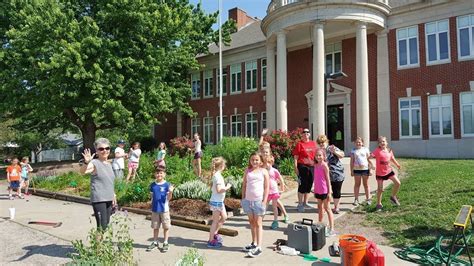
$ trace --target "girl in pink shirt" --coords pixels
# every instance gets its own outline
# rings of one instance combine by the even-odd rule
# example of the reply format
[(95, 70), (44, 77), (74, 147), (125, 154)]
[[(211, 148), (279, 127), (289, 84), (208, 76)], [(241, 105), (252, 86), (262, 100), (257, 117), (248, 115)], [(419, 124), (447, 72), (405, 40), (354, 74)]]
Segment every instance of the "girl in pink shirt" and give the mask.
[(390, 198), (391, 202), (398, 207), (400, 204), (397, 196), (400, 186), (400, 181), (392, 170), (391, 163), (395, 164), (399, 170), (401, 166), (394, 157), (393, 152), (388, 146), (386, 137), (380, 136), (378, 139), (378, 146), (371, 155), (371, 158), (376, 158), (376, 178), (378, 187), (377, 188), (377, 200), (376, 211), (381, 211), (383, 207), (382, 203), (383, 181), (390, 179), (393, 183), (392, 194)]
[(284, 216), (284, 223), (289, 223), (289, 218), (287, 212), (283, 204), (280, 200), (280, 192), (284, 191), (285, 184), (283, 179), (279, 171), (271, 166), (274, 164), (274, 157), (270, 155), (266, 155), (268, 156), (264, 156), (264, 167), (268, 170), (269, 174), (269, 180), (270, 184), (269, 189), (269, 194), (267, 200), (272, 202), (273, 213), (274, 215), (274, 220), (271, 225), (271, 228), (275, 230), (279, 227), (278, 220), (278, 209), (279, 207)]
[(330, 207), (330, 202), (332, 193), (332, 189), (329, 174), (329, 168), (326, 162), (326, 155), (324, 149), (317, 149), (315, 157), (314, 174), (314, 178), (313, 189), (315, 197), (318, 202), (318, 221), (321, 223), (323, 219), (324, 212), (325, 210), (328, 216), (329, 226), (329, 230), (326, 230), (326, 236), (335, 236), (333, 213)]

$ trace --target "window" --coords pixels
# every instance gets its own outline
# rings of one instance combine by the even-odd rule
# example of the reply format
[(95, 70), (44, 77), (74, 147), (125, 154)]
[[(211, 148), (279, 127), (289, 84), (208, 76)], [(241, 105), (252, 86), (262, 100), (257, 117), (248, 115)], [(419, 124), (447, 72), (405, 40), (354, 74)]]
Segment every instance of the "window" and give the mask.
[(192, 74), (191, 78), (192, 82), (192, 94), (191, 98), (193, 99), (197, 99), (200, 98), (200, 92), (201, 94), (200, 87), (200, 74), (198, 73), (196, 74)]
[(213, 118), (211, 117), (205, 117), (203, 120), (204, 129), (203, 134), (203, 139), (204, 143), (208, 144), (212, 143), (213, 129)]
[(413, 98), (403, 98), (399, 99), (399, 118), (400, 136), (401, 138), (406, 137), (421, 137), (421, 100), (418, 96)]
[(191, 134), (193, 137), (194, 133), (198, 133), (199, 135), (200, 119), (196, 118), (193, 118), (191, 121)]
[(258, 136), (258, 122), (257, 113), (247, 113), (246, 116), (246, 137), (253, 138), (257, 138)]
[(208, 98), (213, 96), (213, 70), (206, 70), (204, 73), (204, 97), (206, 97)]
[(465, 92), (460, 94), (461, 108), (461, 119), (462, 135), (465, 136), (474, 136), (474, 92)]
[(329, 74), (341, 72), (342, 67), (341, 63), (342, 53), (342, 44), (340, 43), (336, 43), (334, 44), (326, 45), (325, 49), (326, 53), (326, 68), (325, 73)]
[(266, 125), (267, 121), (266, 116), (266, 112), (262, 112), (261, 115), (261, 125), (262, 129), (267, 128), (267, 123)]
[(448, 136), (452, 135), (452, 99), (450, 94), (439, 95), (429, 96), (429, 105), (430, 131), (430, 136)]
[(418, 43), (418, 26), (414, 26), (410, 27), (404, 28), (397, 30), (397, 37), (398, 67), (419, 66)]
[[(227, 68), (223, 68), (222, 71), (222, 79), (223, 85), (222, 83), (223, 89), (223, 96), (227, 94)], [(217, 95), (215, 96), (219, 97), (220, 92), (220, 88), (219, 79), (218, 77), (216, 81)], [(221, 76), (220, 75), (219, 71), (217, 74), (217, 77)]]
[[(223, 123), (222, 122), (223, 127), (223, 136), (228, 136), (227, 118), (227, 116), (224, 116), (222, 117)], [(216, 123), (217, 127), (216, 132), (216, 138), (219, 142), (220, 140), (220, 116), (216, 117)]]
[(236, 136), (241, 136), (242, 134), (242, 120), (241, 115), (232, 115), (231, 118), (231, 136), (235, 137)]
[(450, 61), (450, 57), (449, 36), (449, 25), (448, 20), (444, 20), (425, 24), (426, 38), (426, 42), (427, 64), (431, 64), (446, 63)]
[(231, 94), (240, 93), (241, 91), (241, 79), (242, 78), (241, 71), (241, 66), (240, 64), (236, 64), (231, 66)]
[(245, 66), (246, 72), (246, 77), (245, 75), (246, 81), (246, 92), (255, 91), (256, 91), (257, 87), (257, 62), (255, 59), (254, 61), (246, 62)]
[(458, 51), (459, 59), (474, 59), (474, 14), (471, 15), (463, 16), (457, 18), (458, 36)]
[(262, 89), (265, 89), (267, 86), (267, 59), (265, 58), (264, 57), (261, 61), (261, 83)]

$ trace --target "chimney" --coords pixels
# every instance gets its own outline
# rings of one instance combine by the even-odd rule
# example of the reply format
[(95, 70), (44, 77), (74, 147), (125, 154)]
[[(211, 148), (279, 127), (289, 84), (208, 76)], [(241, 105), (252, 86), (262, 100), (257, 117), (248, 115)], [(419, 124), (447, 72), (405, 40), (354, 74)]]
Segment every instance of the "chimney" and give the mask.
[(237, 7), (233, 8), (228, 11), (228, 15), (229, 19), (234, 19), (232, 20), (236, 21), (237, 30), (239, 30), (246, 25), (252, 22), (256, 21), (257, 20), (247, 15), (245, 11), (242, 10)]

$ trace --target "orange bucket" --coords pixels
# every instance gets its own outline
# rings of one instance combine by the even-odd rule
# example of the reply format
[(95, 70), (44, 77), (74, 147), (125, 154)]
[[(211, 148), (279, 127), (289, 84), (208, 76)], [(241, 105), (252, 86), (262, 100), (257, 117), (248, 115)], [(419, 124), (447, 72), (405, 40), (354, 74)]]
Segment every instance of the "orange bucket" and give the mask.
[(354, 235), (347, 234), (349, 235), (341, 235), (339, 238), (339, 243), (341, 250), (341, 265), (346, 266), (365, 266), (365, 257), (367, 244), (367, 240), (364, 236)]

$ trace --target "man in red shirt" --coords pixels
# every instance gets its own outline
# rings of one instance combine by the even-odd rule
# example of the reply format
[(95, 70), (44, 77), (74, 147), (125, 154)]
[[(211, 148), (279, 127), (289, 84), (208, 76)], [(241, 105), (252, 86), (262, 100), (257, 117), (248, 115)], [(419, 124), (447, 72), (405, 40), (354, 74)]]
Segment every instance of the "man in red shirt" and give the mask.
[(311, 190), (313, 184), (314, 160), (317, 148), (316, 142), (309, 140), (310, 134), (309, 129), (305, 128), (303, 131), (302, 141), (298, 142), (293, 152), (294, 159), (295, 165), (295, 171), (298, 178), (298, 207), (297, 205), (298, 212), (304, 212), (304, 207), (309, 207), (308, 202), (308, 197)]

